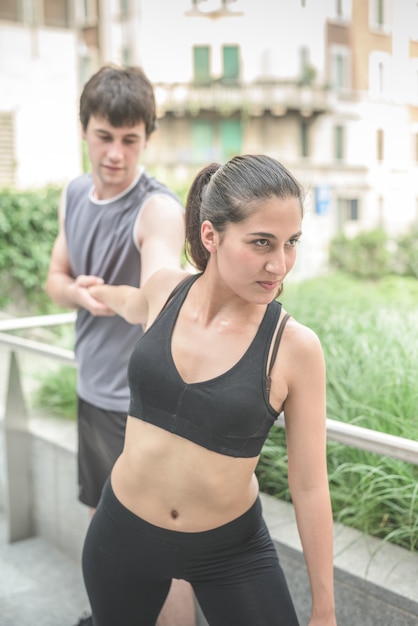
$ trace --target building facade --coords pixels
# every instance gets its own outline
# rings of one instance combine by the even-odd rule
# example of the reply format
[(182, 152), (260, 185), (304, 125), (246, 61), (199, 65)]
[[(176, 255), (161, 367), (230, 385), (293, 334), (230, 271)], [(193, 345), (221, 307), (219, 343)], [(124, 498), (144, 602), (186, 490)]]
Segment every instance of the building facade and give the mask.
[[(28, 118), (41, 108), (48, 122), (42, 136), (52, 128), (50, 107), (60, 111), (61, 127), (67, 126), (60, 138), (60, 160), (53, 156), (55, 166), (44, 168), (44, 176), (65, 178), (80, 165), (79, 131), (77, 126), (76, 103), (80, 88), (91, 73), (105, 62), (142, 65), (155, 86), (159, 115), (159, 130), (153, 135), (145, 153), (148, 166), (169, 183), (188, 183), (199, 168), (211, 161), (223, 162), (237, 153), (267, 153), (286, 164), (307, 189), (305, 225), (306, 236), (297, 270), (301, 276), (318, 272), (326, 263), (328, 241), (338, 232), (354, 235), (362, 230), (383, 227), (393, 237), (418, 219), (418, 6), (415, 0), (177, 0), (31, 0), (45, 23), (36, 27), (37, 40), (60, 51), (40, 73), (41, 62), (32, 60), (31, 83), (42, 78), (46, 90), (41, 98), (29, 100), (16, 79), (12, 87), (20, 93), (20, 109), (15, 107), (15, 184), (26, 185), (33, 160), (25, 144), (23, 109)], [(0, 7), (0, 29), (13, 30), (7, 43), (0, 37), (2, 52), (12, 48), (15, 35), (33, 42), (34, 27), (24, 21), (30, 1), (17, 0), (27, 7), (21, 21), (8, 19)], [(13, 103), (0, 91), (0, 118), (13, 110)], [(53, 154), (57, 137), (56, 129), (42, 148)], [(52, 89), (56, 100), (45, 108)], [(6, 64), (0, 61), (0, 79), (6, 71)], [(45, 84), (53, 77), (56, 85)]]

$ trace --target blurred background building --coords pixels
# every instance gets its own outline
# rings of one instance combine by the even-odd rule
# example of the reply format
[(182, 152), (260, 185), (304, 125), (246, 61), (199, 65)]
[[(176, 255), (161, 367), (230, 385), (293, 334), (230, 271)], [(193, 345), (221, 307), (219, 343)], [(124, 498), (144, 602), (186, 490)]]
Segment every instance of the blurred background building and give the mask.
[(80, 90), (91, 74), (108, 61), (142, 66), (155, 86), (160, 126), (147, 147), (146, 165), (163, 180), (187, 184), (200, 167), (213, 160), (223, 162), (237, 153), (267, 153), (286, 164), (307, 189), (308, 245), (304, 271), (318, 272), (326, 257), (327, 244), (339, 231), (352, 236), (363, 230), (381, 227), (394, 236), (418, 220), (418, 0), (0, 0), (0, 186), (37, 187), (49, 183), (64, 183), (82, 171), (81, 135), (77, 115)]

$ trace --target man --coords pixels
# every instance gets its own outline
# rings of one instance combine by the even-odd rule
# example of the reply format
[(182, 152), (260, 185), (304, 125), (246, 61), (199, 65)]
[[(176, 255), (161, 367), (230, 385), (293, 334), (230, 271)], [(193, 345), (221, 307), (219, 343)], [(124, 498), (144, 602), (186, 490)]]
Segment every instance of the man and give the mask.
[[(129, 402), (127, 367), (131, 352), (143, 331), (141, 327), (130, 325), (89, 295), (88, 287), (98, 283), (142, 285), (154, 272), (163, 267), (179, 267), (184, 243), (184, 225), (183, 210), (175, 194), (150, 176), (139, 163), (150, 136), (156, 126), (155, 100), (152, 86), (141, 69), (106, 66), (93, 75), (84, 87), (80, 100), (80, 119), (91, 165), (91, 172), (72, 181), (63, 192), (59, 215), (59, 231), (52, 251), (47, 282), (47, 291), (52, 300), (62, 307), (77, 309), (75, 354), (78, 365), (77, 393), (78, 397), (78, 451), (79, 499), (94, 512), (104, 484), (116, 459), (122, 451), (126, 418)], [(171, 592), (158, 620), (158, 626), (190, 626), (194, 624), (194, 602), (191, 587), (183, 581), (173, 581)], [(80, 619), (79, 625), (92, 623), (90, 617)]]

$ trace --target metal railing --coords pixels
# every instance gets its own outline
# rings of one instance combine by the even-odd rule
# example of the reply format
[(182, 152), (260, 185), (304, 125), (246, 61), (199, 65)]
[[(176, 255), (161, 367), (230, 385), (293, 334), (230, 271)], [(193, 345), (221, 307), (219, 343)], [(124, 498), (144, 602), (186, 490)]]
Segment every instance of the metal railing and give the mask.
[[(73, 323), (75, 319), (75, 313), (65, 313), (54, 315), (9, 319), (0, 321), (0, 346), (9, 349), (10, 354), (4, 418), (7, 495), (7, 513), (9, 525), (9, 540), (13, 541), (33, 536), (32, 503), (32, 495), (30, 481), (30, 437), (29, 420), (16, 353), (22, 352), (36, 354), (70, 366), (76, 367), (74, 352), (41, 342), (19, 337), (8, 333), (12, 331)], [(418, 465), (418, 442), (404, 438), (333, 420), (327, 419), (326, 423), (328, 440), (338, 442), (348, 446), (387, 456)], [(279, 416), (276, 424), (279, 428), (284, 426), (283, 416)]]

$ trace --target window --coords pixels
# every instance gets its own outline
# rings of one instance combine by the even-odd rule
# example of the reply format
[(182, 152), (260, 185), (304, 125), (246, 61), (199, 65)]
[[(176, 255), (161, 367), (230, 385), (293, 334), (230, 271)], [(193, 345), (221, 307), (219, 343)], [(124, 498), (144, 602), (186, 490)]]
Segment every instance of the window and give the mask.
[(344, 128), (338, 125), (334, 129), (334, 158), (337, 160), (344, 160), (344, 152), (345, 148), (344, 143)]
[(340, 20), (346, 20), (350, 19), (351, 15), (351, 0), (335, 0), (335, 13), (336, 17)]
[(300, 136), (301, 156), (305, 158), (309, 156), (309, 125), (307, 121), (302, 120), (300, 127)]
[(129, 14), (129, 0), (120, 0), (120, 15), (122, 18), (126, 18)]
[(396, 0), (371, 0), (370, 5), (370, 23), (371, 27), (380, 31), (388, 31), (390, 27), (391, 11), (391, 3)]
[(384, 71), (384, 67), (382, 62), (378, 62), (378, 91), (380, 94), (384, 93), (385, 79)]
[(237, 119), (226, 119), (221, 121), (220, 126), (221, 154), (221, 158), (224, 163), (231, 158), (241, 153), (242, 145), (242, 133), (241, 120)]
[(383, 129), (379, 129), (378, 128), (376, 137), (377, 141), (376, 150), (377, 148), (377, 160), (379, 161), (383, 161), (384, 157), (384, 133)]
[(13, 186), (15, 183), (15, 166), (16, 160), (15, 156), (14, 135), (14, 120), (11, 113), (0, 113), (0, 144), (2, 148), (0, 151), (0, 187), (7, 186)]
[(83, 0), (82, 9), (82, 16), (83, 24), (88, 24), (96, 21), (97, 17), (96, 5), (94, 0)]
[(192, 149), (193, 161), (196, 163), (207, 163), (214, 159), (214, 127), (211, 121), (201, 120), (192, 120)]
[(132, 65), (131, 64), (131, 50), (129, 46), (125, 46), (122, 50), (122, 57), (123, 65), (128, 66)]
[(376, 21), (379, 26), (383, 26), (385, 22), (384, 21), (384, 4), (383, 0), (376, 0), (376, 4), (375, 15)]
[(335, 45), (331, 47), (330, 54), (330, 67), (331, 75), (330, 77), (333, 87), (340, 90), (349, 88), (351, 86), (350, 73), (350, 51), (348, 47), (340, 45)]
[(194, 46), (193, 51), (194, 77), (194, 82), (200, 84), (206, 84), (210, 82), (210, 50), (208, 46)]
[(328, 185), (320, 185), (315, 187), (315, 213), (318, 215), (325, 216), (330, 213), (332, 196), (331, 187)]
[(194, 163), (206, 163), (214, 160), (225, 162), (231, 158), (241, 153), (242, 147), (242, 125), (240, 119), (224, 119), (219, 122), (208, 120), (199, 120), (197, 119), (192, 121), (192, 154)]
[(239, 57), (239, 49), (237, 46), (233, 46), (225, 45), (223, 48), (223, 80), (231, 81), (235, 81), (239, 79), (240, 70)]
[(340, 219), (340, 223), (344, 223), (348, 221), (359, 221), (359, 202), (357, 198), (338, 198), (337, 202), (337, 206), (338, 214)]
[(372, 95), (377, 98), (382, 98), (390, 96), (391, 88), (391, 75), (392, 59), (390, 54), (378, 51), (374, 51), (370, 54), (369, 61), (369, 89)]

